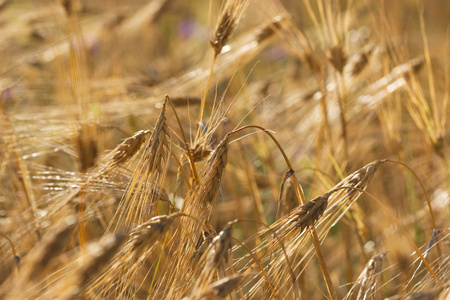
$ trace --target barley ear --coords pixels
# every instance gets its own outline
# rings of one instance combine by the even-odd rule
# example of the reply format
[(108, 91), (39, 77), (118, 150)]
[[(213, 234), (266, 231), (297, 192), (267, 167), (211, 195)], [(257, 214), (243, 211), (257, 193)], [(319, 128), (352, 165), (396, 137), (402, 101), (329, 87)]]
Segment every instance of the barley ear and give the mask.
[(214, 51), (216, 58), (220, 53), (224, 45), (226, 45), (242, 15), (245, 9), (248, 4), (248, 0), (228, 0), (225, 5), (218, 20), (217, 26), (215, 30), (213, 40), (210, 41), (210, 44)]

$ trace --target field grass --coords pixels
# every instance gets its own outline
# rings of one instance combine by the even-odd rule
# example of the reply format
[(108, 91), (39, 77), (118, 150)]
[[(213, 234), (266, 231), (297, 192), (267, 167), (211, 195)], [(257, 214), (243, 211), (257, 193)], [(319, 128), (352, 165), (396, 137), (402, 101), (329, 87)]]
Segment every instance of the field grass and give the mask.
[(200, 1), (178, 0), (96, 0), (0, 0), (0, 299), (420, 299), (450, 299), (450, 179), (449, 158), (450, 1), (324, 0), (314, 1), (246, 0)]

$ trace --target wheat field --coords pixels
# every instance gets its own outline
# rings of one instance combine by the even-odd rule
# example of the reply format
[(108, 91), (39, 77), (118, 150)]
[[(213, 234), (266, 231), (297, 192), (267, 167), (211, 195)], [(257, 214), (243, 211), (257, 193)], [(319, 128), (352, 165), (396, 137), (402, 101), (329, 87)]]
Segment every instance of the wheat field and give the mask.
[(450, 299), (450, 158), (449, 154), (450, 26), (450, 1), (409, 0), (399, 1), (375, 0), (222, 0), (129, 0), (0, 0), (0, 299), (382, 299)]

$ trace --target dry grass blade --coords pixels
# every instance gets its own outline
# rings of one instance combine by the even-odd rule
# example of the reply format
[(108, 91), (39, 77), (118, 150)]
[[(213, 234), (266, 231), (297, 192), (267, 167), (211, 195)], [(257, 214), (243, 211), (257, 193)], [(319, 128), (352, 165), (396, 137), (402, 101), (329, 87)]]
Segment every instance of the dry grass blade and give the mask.
[[(438, 237), (441, 232), (436, 230), (433, 230), (433, 234), (431, 239), (425, 252), (423, 255), (424, 258), (427, 258), (436, 241)], [(411, 278), (406, 285), (406, 286), (410, 285), (416, 276), (417, 272), (420, 270), (423, 263), (421, 260), (420, 262), (413, 274), (412, 274)]]
[(405, 79), (409, 78), (416, 73), (418, 73), (424, 64), (424, 60), (421, 58), (414, 58), (409, 61), (394, 68), (386, 75), (371, 84), (362, 91), (360, 96), (358, 96), (358, 101), (366, 105), (371, 105), (369, 106), (375, 107), (390, 94), (401, 88), (405, 87), (407, 82)]
[(95, 135), (97, 134), (95, 126), (92, 124), (82, 124), (78, 131), (76, 142), (77, 148), (80, 158), (80, 171), (85, 172), (94, 166), (98, 157), (98, 148), (95, 141), (96, 139)]
[[(434, 291), (426, 291), (416, 292), (409, 295), (402, 299), (409, 300), (443, 300), (448, 299), (449, 295), (448, 288), (446, 292), (445, 289), (438, 289)], [(395, 297), (390, 297), (392, 298), (388, 298), (388, 300), (395, 300)]]

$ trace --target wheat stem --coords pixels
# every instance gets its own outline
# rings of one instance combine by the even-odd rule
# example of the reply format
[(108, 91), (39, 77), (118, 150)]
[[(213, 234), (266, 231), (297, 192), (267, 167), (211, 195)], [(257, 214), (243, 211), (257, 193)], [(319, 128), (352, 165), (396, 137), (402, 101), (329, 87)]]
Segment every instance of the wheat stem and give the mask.
[[(271, 138), (278, 148), (282, 155), (289, 169), (290, 169), (294, 170), (284, 150), (276, 139), (271, 132), (264, 128), (260, 126), (256, 125), (248, 125), (234, 130), (229, 134), (232, 134), (237, 133), (245, 129), (250, 128), (255, 128), (260, 130), (265, 133)], [(299, 200), (302, 204), (306, 203), (306, 202), (303, 190), (296, 177), (295, 172), (292, 176), (295, 186), (296, 194)]]
[(422, 182), (418, 176), (415, 171), (406, 164), (400, 161), (398, 161), (390, 159), (386, 159), (383, 161), (399, 164), (403, 166), (409, 170), (414, 176), (418, 182), (425, 196), (430, 213), (430, 215), (433, 226), (434, 229), (437, 230), (437, 227), (431, 203), (431, 201)]
[[(203, 118), (204, 111), (206, 103), (206, 99), (209, 89), (209, 88), (212, 78), (217, 55), (215, 54), (214, 54), (210, 69), (210, 70), (206, 85), (202, 95), (201, 102), (200, 110), (199, 113), (198, 122), (201, 123)], [(200, 131), (201, 125), (198, 130)]]
[(319, 263), (322, 274), (325, 280), (327, 290), (329, 295), (331, 299), (336, 300), (338, 299), (329, 272), (322, 252), (320, 243), (317, 234), (313, 228), (312, 229), (311, 227), (310, 232), (315, 249), (317, 258)]

